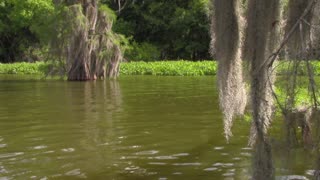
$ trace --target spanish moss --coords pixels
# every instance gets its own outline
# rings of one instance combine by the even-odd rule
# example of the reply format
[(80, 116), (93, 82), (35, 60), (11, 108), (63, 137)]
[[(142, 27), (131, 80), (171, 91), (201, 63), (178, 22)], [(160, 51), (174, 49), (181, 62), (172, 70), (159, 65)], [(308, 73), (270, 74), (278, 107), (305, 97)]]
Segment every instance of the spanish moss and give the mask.
[(241, 15), (239, 1), (235, 0), (229, 0), (225, 1), (217, 0), (213, 0), (214, 11), (213, 20), (211, 25), (213, 34), (213, 45), (212, 49), (216, 49), (210, 53), (215, 54), (218, 60), (218, 85), (219, 91), (220, 107), (224, 115), (224, 131), (226, 139), (228, 140), (231, 135), (232, 137), (231, 128), (236, 115), (242, 115), (246, 106), (246, 95), (245, 86), (243, 78), (241, 55), (240, 47), (241, 49), (242, 26), (240, 18)]
[(118, 76), (119, 68), (119, 64), (122, 59), (122, 53), (120, 47), (116, 41), (117, 37), (112, 31), (112, 25), (113, 21), (112, 16), (107, 7), (98, 7), (99, 3), (98, 0), (90, 0), (78, 1), (74, 0), (72, 1), (57, 1), (56, 3), (57, 7), (60, 3), (66, 3), (68, 8), (66, 15), (67, 14), (70, 24), (66, 24), (69, 28), (65, 36), (67, 40), (57, 37), (56, 46), (51, 46), (56, 49), (57, 49), (58, 55), (66, 59), (66, 68), (68, 80), (75, 81), (79, 81), (94, 80), (98, 78), (113, 77)]

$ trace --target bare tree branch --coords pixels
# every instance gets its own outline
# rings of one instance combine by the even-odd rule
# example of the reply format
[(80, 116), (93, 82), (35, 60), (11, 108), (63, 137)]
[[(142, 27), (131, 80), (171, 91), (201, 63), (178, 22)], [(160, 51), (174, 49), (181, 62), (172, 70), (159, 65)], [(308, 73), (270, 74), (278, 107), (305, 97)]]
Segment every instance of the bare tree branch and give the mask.
[(319, 0), (314, 0), (310, 2), (307, 7), (297, 21), (293, 26), (284, 39), (277, 50), (263, 63), (261, 65), (259, 69), (259, 72), (262, 69), (265, 64), (267, 64), (268, 67), (272, 67), (273, 64), (276, 59), (279, 55), (281, 51), (287, 43), (293, 34), (297, 29), (298, 28), (301, 21), (303, 21), (303, 20), (313, 8), (317, 2)]

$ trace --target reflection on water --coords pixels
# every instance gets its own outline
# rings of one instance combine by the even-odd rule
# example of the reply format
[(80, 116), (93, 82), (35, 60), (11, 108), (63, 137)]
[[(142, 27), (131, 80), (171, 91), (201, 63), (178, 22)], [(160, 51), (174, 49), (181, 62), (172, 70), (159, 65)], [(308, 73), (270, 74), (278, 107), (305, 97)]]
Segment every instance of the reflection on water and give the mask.
[[(93, 179), (249, 179), (251, 164), (252, 150), (246, 147), (249, 123), (241, 121), (236, 122), (233, 139), (227, 145), (223, 136), (221, 114), (218, 108), (217, 95), (215, 87), (215, 81), (213, 77), (123, 77), (118, 80), (111, 80), (91, 82), (82, 82), (15, 80), (0, 79), (0, 179), (39, 179), (43, 178), (52, 179), (84, 178)], [(301, 152), (297, 152), (294, 164), (283, 169), (281, 158), (283, 155), (278, 150), (275, 154), (276, 172), (279, 178), (290, 176), (311, 177), (313, 167), (303, 160), (305, 156)]]

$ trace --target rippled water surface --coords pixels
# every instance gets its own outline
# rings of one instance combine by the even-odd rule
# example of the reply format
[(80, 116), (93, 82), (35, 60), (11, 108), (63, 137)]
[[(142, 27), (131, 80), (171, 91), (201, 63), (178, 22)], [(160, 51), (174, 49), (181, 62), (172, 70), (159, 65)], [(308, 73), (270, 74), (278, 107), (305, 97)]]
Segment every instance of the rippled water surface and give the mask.
[[(92, 82), (70, 82), (55, 80), (19, 80), (15, 78), (0, 78), (0, 179), (76, 179), (80, 178), (95, 179), (239, 179), (247, 179), (250, 173), (251, 149), (246, 147), (249, 123), (241, 121), (237, 122), (233, 131), (235, 135), (228, 145), (222, 135), (222, 115), (218, 108), (218, 99), (214, 77), (162, 77), (138, 76), (136, 77), (122, 77), (117, 80), (111, 80)], [(312, 171), (310, 162), (306, 162), (306, 156), (298, 154), (292, 161), (294, 165), (287, 169), (281, 168), (281, 155), (276, 156), (277, 168), (277, 175), (290, 175), (301, 178), (311, 177)]]

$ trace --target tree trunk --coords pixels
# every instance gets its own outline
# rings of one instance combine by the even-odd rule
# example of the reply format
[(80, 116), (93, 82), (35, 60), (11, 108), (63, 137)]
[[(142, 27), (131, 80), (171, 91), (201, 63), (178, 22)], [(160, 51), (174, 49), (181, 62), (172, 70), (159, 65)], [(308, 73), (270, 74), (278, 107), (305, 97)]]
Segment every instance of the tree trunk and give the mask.
[[(300, 28), (296, 29), (286, 45), (287, 60), (288, 59), (301, 59), (306, 58), (307, 52), (304, 52), (302, 45), (303, 43), (308, 44), (310, 40), (309, 38), (310, 36), (310, 27), (308, 24), (312, 23), (311, 22), (312, 13), (308, 13), (308, 15), (304, 18), (304, 22), (301, 23)], [(307, 7), (311, 0), (289, 0), (287, 20), (285, 30), (285, 34), (288, 34), (294, 25), (299, 19)]]
[(275, 22), (279, 21), (280, 12), (279, 11), (280, 7), (279, 0), (249, 0), (248, 4), (247, 25), (244, 49), (244, 58), (249, 61), (251, 68), (251, 95), (253, 126), (251, 134), (251, 141), (255, 148), (253, 171), (253, 180), (269, 180), (274, 178), (274, 170), (272, 160), (271, 148), (267, 136), (267, 130), (271, 122), (273, 110), (273, 104), (272, 89), (274, 78), (271, 70), (268, 66), (266, 62), (268, 58), (274, 50), (278, 43), (278, 24)]
[(66, 61), (71, 62), (71, 66), (68, 72), (68, 80), (74, 81), (78, 81), (78, 80), (82, 81), (91, 80), (95, 79), (94, 75), (91, 71), (93, 70), (91, 65), (93, 60), (92, 57), (92, 53), (95, 47), (95, 45), (93, 41), (92, 32), (95, 32), (98, 11), (97, 2), (96, 0), (90, 1), (83, 1), (80, 5), (79, 3), (80, 8), (76, 5), (72, 5), (76, 7), (70, 7), (77, 19), (83, 16), (85, 22), (79, 22), (81, 21), (76, 22), (78, 26), (71, 39), (71, 47), (69, 52), (70, 54), (69, 59)]
[[(117, 35), (112, 33), (112, 19), (107, 10), (99, 9), (98, 6), (98, 0), (71, 0), (67, 1), (55, 0), (54, 3), (59, 4), (64, 3), (68, 8), (67, 18), (71, 20), (66, 25), (71, 27), (60, 31), (67, 31), (68, 42), (66, 43), (64, 39), (59, 39), (57, 36), (58, 42), (58, 51), (61, 56), (66, 56), (67, 66), (67, 72), (68, 80), (73, 81), (81, 81), (94, 80), (98, 78), (105, 78), (106, 76), (115, 77), (119, 75), (119, 64), (122, 59), (122, 53), (120, 47), (116, 42)], [(113, 65), (109, 65), (107, 71), (106, 66), (107, 62)]]
[(309, 53), (310, 57), (308, 58), (315, 59), (320, 59), (320, 1), (317, 1), (314, 8), (311, 23), (311, 48)]

